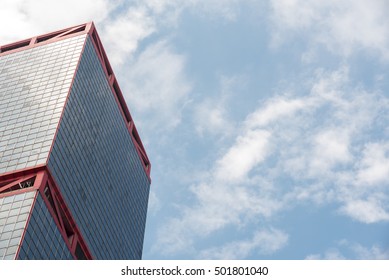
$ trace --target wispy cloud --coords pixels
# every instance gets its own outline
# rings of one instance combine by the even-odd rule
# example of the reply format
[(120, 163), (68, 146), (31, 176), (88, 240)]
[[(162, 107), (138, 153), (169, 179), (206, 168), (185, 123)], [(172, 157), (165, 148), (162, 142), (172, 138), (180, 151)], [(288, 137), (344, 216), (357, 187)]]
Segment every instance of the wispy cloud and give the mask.
[[(183, 216), (171, 219), (161, 229), (158, 235), (158, 239), (154, 249), (159, 250), (164, 254), (168, 254), (186, 251), (190, 248), (195, 250), (195, 240), (199, 237), (205, 237), (229, 225), (244, 226), (246, 222), (258, 216), (267, 217), (279, 208), (279, 202), (271, 198), (267, 193), (266, 188), (262, 191), (256, 188), (247, 182), (249, 179), (249, 172), (261, 162), (266, 157), (267, 133), (259, 130), (248, 131), (242, 136), (237, 138), (235, 143), (231, 147), (219, 160), (217, 160), (213, 169), (209, 174), (206, 180), (191, 187), (191, 191), (197, 200), (194, 206), (184, 207), (180, 210)], [(243, 154), (241, 150), (244, 149)]]
[(349, 216), (359, 221), (366, 223), (373, 223), (383, 221), (389, 221), (389, 214), (387, 208), (387, 194), (383, 193), (382, 194), (373, 192), (373, 194), (368, 195), (367, 198), (362, 197), (360, 198), (346, 198), (344, 202), (344, 206), (341, 207), (340, 212)]
[(272, 123), (277, 121), (281, 118), (284, 118), (294, 114), (302, 109), (307, 106), (306, 100), (298, 99), (294, 98), (289, 100), (283, 96), (284, 97), (276, 97), (268, 100), (265, 106), (248, 116), (246, 123), (247, 127), (257, 127), (255, 126), (261, 127), (266, 126)]
[(272, 18), (275, 31), (273, 34), (273, 44), (278, 45), (288, 40), (294, 36), (303, 36), (309, 47), (314, 47), (318, 45), (324, 46), (333, 53), (348, 56), (361, 50), (376, 53), (386, 61), (389, 59), (389, 40), (387, 35), (389, 31), (389, 20), (386, 14), (389, 7), (388, 2), (381, 0), (375, 0), (367, 2), (362, 0), (354, 1), (350, 0), (344, 1), (322, 1), (318, 0), (314, 1), (292, 0), (271, 0), (272, 12)]
[(359, 243), (355, 242), (351, 242), (347, 240), (342, 240), (337, 242), (337, 246), (332, 248), (327, 249), (324, 253), (312, 254), (308, 255), (305, 259), (326, 259), (330, 260), (345, 259), (350, 259), (373, 260), (389, 260), (389, 250), (384, 248), (377, 245), (373, 245), (370, 247), (364, 246)]
[(185, 56), (181, 54), (177, 54), (166, 41), (160, 41), (148, 47), (136, 58), (134, 62), (129, 64), (126, 71), (126, 79), (123, 83), (126, 90), (125, 97), (128, 102), (133, 106), (134, 110), (141, 113), (143, 122), (148, 121), (143, 126), (153, 128), (163, 127), (162, 128), (174, 127), (181, 122), (181, 112), (184, 105), (189, 101), (188, 96), (192, 87), (190, 80), (185, 74)]
[(319, 260), (323, 259), (328, 260), (342, 260), (346, 259), (344, 255), (336, 248), (329, 248), (331, 249), (327, 249), (323, 254), (312, 254), (307, 256), (306, 259), (307, 260)]
[(358, 167), (358, 171), (356, 179), (358, 185), (368, 185), (387, 184), (389, 180), (388, 173), (389, 175), (389, 144), (384, 142), (373, 143), (369, 142), (365, 146), (362, 153), (362, 157), (359, 163)]
[[(347, 68), (342, 66), (339, 70), (331, 72), (318, 71), (309, 88), (302, 87), (297, 93), (278, 94), (264, 102), (241, 123), (239, 133), (229, 147), (221, 147), (222, 154), (215, 160), (207, 178), (192, 186), (191, 191), (196, 199), (194, 205), (182, 208), (182, 215), (173, 220), (161, 231), (157, 246), (166, 253), (173, 252), (172, 244), (178, 244), (177, 240), (186, 240), (194, 251), (196, 247), (196, 241), (231, 225), (239, 227), (245, 226), (249, 221), (267, 219), (269, 222), (274, 215), (304, 201), (308, 201), (318, 206), (329, 203), (338, 205), (338, 213), (365, 223), (379, 222), (387, 219), (389, 211), (387, 190), (380, 187), (386, 166), (386, 144), (379, 147), (367, 145), (372, 139), (371, 131), (384, 131), (386, 120), (382, 113), (389, 108), (389, 100), (378, 92), (367, 92), (363, 89), (351, 86)], [(228, 244), (226, 249), (219, 248), (206, 251), (209, 255), (222, 253), (229, 254)], [(367, 159), (367, 149), (375, 149), (375, 153), (370, 153)], [(184, 250), (186, 245), (182, 243), (176, 250)]]
[(26, 38), (66, 27), (88, 22), (92, 20), (98, 22), (105, 20), (109, 15), (112, 10), (116, 7), (117, 1), (101, 0), (91, 0), (79, 1), (75, 0), (63, 1), (37, 0), (36, 1), (12, 0), (7, 0), (2, 2), (2, 7), (0, 11), (0, 26), (12, 26), (12, 28), (2, 28), (0, 32), (1, 45)]
[(220, 182), (228, 182), (230, 183), (241, 182), (247, 179), (249, 172), (266, 158), (269, 149), (270, 133), (264, 130), (257, 129), (255, 130), (248, 130), (244, 135), (237, 137), (235, 144), (231, 147), (229, 149), (223, 157), (218, 160), (216, 164), (216, 168), (214, 174), (215, 179)]
[(231, 242), (224, 245), (220, 247), (215, 247), (211, 248), (201, 251), (199, 257), (202, 259), (245, 259), (249, 257), (253, 252), (259, 253), (263, 255), (268, 255), (273, 253), (279, 250), (287, 244), (288, 240), (288, 235), (283, 232), (279, 230), (273, 229), (263, 230), (255, 232), (252, 238), (248, 240), (244, 240)]
[(115, 68), (120, 66), (131, 59), (133, 54), (138, 48), (140, 42), (156, 31), (156, 24), (155, 20), (145, 8), (141, 7), (133, 7), (115, 17), (111, 17), (105, 21), (101, 22), (102, 38), (105, 46), (107, 46), (107, 51), (110, 58), (110, 62), (114, 65)]
[(161, 202), (156, 193), (154, 189), (151, 189), (149, 194), (148, 209), (148, 213), (152, 215), (156, 214), (161, 207)]
[[(179, 0), (148, 0), (144, 1), (146, 6), (153, 10), (156, 14), (167, 14), (175, 19), (185, 8), (195, 13), (213, 18), (215, 17), (224, 19), (230, 21), (236, 20), (240, 10), (240, 6), (244, 4), (239, 0), (189, 0), (185, 1)], [(247, 3), (250, 1), (246, 1), (246, 5)]]
[(389, 249), (385, 249), (379, 246), (375, 245), (368, 247), (363, 246), (357, 243), (352, 245), (352, 249), (358, 259), (371, 260), (389, 260)]
[[(83, 1), (5, 0), (0, 11), (0, 24), (7, 27), (12, 21), (12, 28), (2, 28), (0, 32), (1, 44), (91, 20), (95, 21), (127, 101), (139, 128), (146, 132), (143, 140), (164, 151), (157, 154), (160, 172), (183, 173), (191, 186), (188, 192), (184, 191), (186, 201), (174, 208), (176, 214), (166, 220), (157, 233), (155, 249), (167, 255), (182, 252), (208, 258), (246, 258), (255, 252), (269, 257), (288, 244), (288, 234), (282, 230), (270, 227), (275, 216), (301, 203), (308, 203), (314, 207), (329, 204), (336, 206), (335, 213), (362, 223), (376, 223), (389, 220), (389, 200), (388, 181), (389, 161), (388, 120), (389, 99), (382, 92), (365, 89), (352, 79), (346, 66), (332, 72), (320, 69), (298, 79), (296, 88), (273, 92), (273, 96), (264, 99), (261, 91), (252, 95), (262, 96), (262, 103), (240, 118), (234, 117), (233, 99), (239, 95), (239, 74), (219, 78), (219, 93), (212, 96), (193, 98), (195, 81), (189, 75), (188, 52), (174, 45), (175, 32), (179, 29), (184, 15), (191, 15), (202, 19), (232, 23), (240, 19), (242, 7), (259, 1), (219, 0), (161, 0), (129, 1), (89, 0)], [(343, 58), (366, 52), (387, 62), (389, 58), (389, 20), (386, 13), (389, 7), (385, 0), (330, 1), (270, 0), (270, 23), (273, 46), (284, 46), (292, 40), (303, 42), (303, 62), (317, 61), (323, 57), (322, 50)], [(189, 123), (193, 126), (193, 143), (198, 136), (210, 146), (203, 153), (205, 167), (190, 163), (191, 169), (177, 172), (185, 158), (172, 155), (166, 161), (166, 156), (181, 139), (179, 134), (169, 134), (180, 127), (187, 107), (193, 118)], [(247, 229), (249, 224), (252, 232), (241, 240), (227, 240), (225, 244), (204, 248), (201, 243), (213, 234), (229, 231)], [(387, 258), (387, 251), (379, 247), (348, 246), (361, 258)], [(342, 258), (346, 256), (339, 246), (322, 253), (310, 255), (309, 258)], [(157, 195), (158, 191), (152, 191), (150, 201), (151, 213), (165, 207)], [(197, 145), (189, 146), (174, 148), (201, 150)], [(377, 75), (377, 84), (385, 81), (385, 75)], [(177, 140), (163, 142), (161, 135)], [(165, 178), (165, 185), (173, 182)], [(48, 11), (43, 18), (42, 11)], [(264, 231), (263, 224), (268, 224)]]
[(235, 105), (233, 102), (233, 98), (240, 95), (240, 91), (246, 86), (246, 78), (241, 75), (235, 75), (231, 76), (221, 75), (219, 78), (219, 83), (216, 92), (212, 94), (206, 93), (208, 95), (194, 105), (194, 124), (197, 132), (201, 137), (208, 136), (217, 136), (222, 138), (231, 136), (236, 128), (236, 122), (234, 118), (231, 114)]
[[(0, 25), (6, 26), (12, 21), (12, 28), (3, 28), (0, 32), (3, 44), (36, 34), (42, 33), (90, 21), (95, 21), (115, 73), (125, 82), (120, 82), (128, 102), (135, 112), (140, 111), (139, 119), (150, 124), (154, 124), (154, 128), (163, 124), (164, 127), (175, 127), (181, 120), (181, 112), (183, 107), (189, 101), (188, 96), (192, 88), (191, 82), (185, 74), (186, 61), (185, 54), (178, 52), (172, 48), (168, 38), (161, 38), (158, 43), (155, 39), (143, 49), (139, 49), (140, 44), (144, 40), (168, 27), (173, 34), (178, 27), (183, 11), (187, 10), (199, 16), (214, 17), (229, 21), (234, 19), (239, 11), (240, 1), (233, 0), (215, 1), (201, 1), (197, 0), (185, 1), (158, 1), (150, 0), (127, 3), (119, 0), (53, 1), (44, 0), (30, 1), (17, 0), (13, 1), (5, 1), (0, 12)], [(211, 126), (218, 127), (224, 125), (224, 113), (221, 106), (213, 111)], [(207, 103), (203, 102), (203, 108), (199, 107), (199, 114), (207, 108)], [(48, 11), (43, 18), (42, 11)], [(148, 114), (142, 114), (147, 110)], [(208, 130), (208, 126), (203, 129)]]

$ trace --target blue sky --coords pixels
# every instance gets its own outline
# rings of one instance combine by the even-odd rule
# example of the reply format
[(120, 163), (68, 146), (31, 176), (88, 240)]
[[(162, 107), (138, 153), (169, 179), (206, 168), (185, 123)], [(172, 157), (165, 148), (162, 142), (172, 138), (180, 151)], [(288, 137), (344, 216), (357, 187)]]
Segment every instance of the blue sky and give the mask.
[(163, 0), (125, 1), (115, 0), (53, 1), (1, 0), (0, 25), (9, 27), (0, 30), (0, 45), (35, 35), (94, 20), (152, 164), (152, 182), (143, 257), (150, 259), (389, 259), (389, 254), (389, 83), (389, 3), (385, 0), (354, 1), (252, 0)]

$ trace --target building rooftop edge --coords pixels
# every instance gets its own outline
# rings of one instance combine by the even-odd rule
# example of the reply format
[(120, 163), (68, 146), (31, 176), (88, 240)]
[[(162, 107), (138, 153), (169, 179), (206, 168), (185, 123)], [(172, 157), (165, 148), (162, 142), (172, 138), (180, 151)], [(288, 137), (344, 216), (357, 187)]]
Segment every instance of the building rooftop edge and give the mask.
[(0, 46), (0, 56), (20, 51), (39, 46), (57, 41), (71, 37), (89, 33), (93, 25), (93, 21), (88, 23), (82, 24), (63, 29), (56, 31), (40, 35), (8, 44)]
[(36, 47), (77, 36), (84, 34), (88, 34), (92, 41), (99, 59), (103, 68), (112, 91), (117, 102), (136, 149), (150, 183), (151, 181), (150, 175), (151, 169), (151, 164), (130, 113), (122, 93), (107, 56), (93, 22), (90, 22), (78, 25), (52, 32), (40, 35), (1, 46), (0, 47), (0, 57), (6, 55)]

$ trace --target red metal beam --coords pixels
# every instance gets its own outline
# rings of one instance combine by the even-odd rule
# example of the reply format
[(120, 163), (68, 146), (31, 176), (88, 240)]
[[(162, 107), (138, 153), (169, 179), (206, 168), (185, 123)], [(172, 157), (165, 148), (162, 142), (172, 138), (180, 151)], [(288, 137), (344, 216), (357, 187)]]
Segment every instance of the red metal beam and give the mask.
[[(62, 236), (70, 251), (75, 259), (94, 259), (76, 223), (61, 194), (57, 185), (47, 169), (46, 171), (47, 177), (46, 182), (42, 181), (42, 185), (40, 186), (39, 190), (44, 200), (60, 231)], [(49, 201), (49, 197), (45, 193), (45, 188), (48, 188), (52, 197), (53, 204)], [(81, 248), (82, 252), (81, 255), (76, 252), (77, 245)]]
[(112, 91), (121, 113), (129, 129), (129, 132), (134, 143), (138, 154), (149, 181), (151, 182), (150, 174), (151, 170), (151, 165), (145, 149), (134, 124), (130, 112), (128, 108), (109, 61), (93, 22), (83, 24), (60, 30), (10, 44), (2, 46), (0, 46), (0, 56), (40, 46), (83, 34), (89, 34), (90, 38), (91, 38), (97, 54), (103, 68)]
[(151, 168), (151, 164), (148, 157), (145, 149), (136, 128), (129, 110), (126, 104), (124, 97), (114, 74), (111, 66), (99, 36), (92, 21), (90, 29), (89, 28), (88, 32), (95, 48), (97, 54), (102, 66), (105, 73), (110, 86), (122, 115), (126, 123), (133, 142), (134, 143), (139, 157), (146, 174), (151, 183), (151, 176), (150, 178)]
[(16, 172), (9, 173), (5, 173), (0, 175), (0, 198), (3, 197), (9, 196), (31, 191), (31, 188), (36, 188), (37, 185), (36, 181), (40, 179), (36, 176), (34, 185), (32, 187), (27, 188), (11, 189), (15, 186), (22, 182), (34, 177), (41, 171), (44, 170), (44, 166), (41, 165), (36, 167), (23, 169)]
[[(7, 174), (7, 176), (0, 176), (0, 184), (6, 180), (7, 184), (2, 186), (0, 189), (0, 197), (4, 197), (14, 195), (25, 192), (29, 192), (33, 190), (38, 190), (42, 197), (62, 236), (70, 251), (75, 259), (94, 259), (80, 231), (57, 186), (48, 169), (41, 167), (13, 173), (14, 181), (10, 181), (11, 174)], [(33, 185), (27, 188), (14, 190), (12, 188), (20, 183), (34, 178)], [(20, 252), (17, 250), (16, 258)], [(21, 238), (24, 238), (24, 232)], [(27, 223), (28, 225), (29, 217)]]
[(88, 22), (87, 24), (83, 24), (71, 27), (57, 31), (38, 36), (6, 45), (0, 46), (0, 56), (32, 48), (65, 39), (72, 37), (77, 36), (88, 33), (91, 26)]

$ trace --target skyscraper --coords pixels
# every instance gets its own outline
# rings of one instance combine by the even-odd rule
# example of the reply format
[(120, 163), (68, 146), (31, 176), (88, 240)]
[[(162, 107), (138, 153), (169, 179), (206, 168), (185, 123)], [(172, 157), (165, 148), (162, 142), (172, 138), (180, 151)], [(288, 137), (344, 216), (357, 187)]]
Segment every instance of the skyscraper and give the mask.
[(0, 259), (141, 259), (150, 182), (150, 163), (105, 52), (93, 23), (87, 23), (0, 47)]

